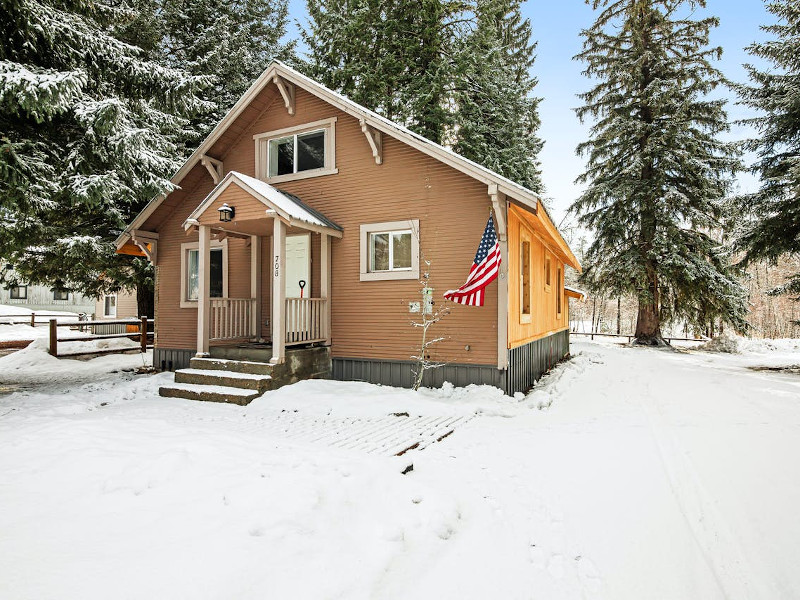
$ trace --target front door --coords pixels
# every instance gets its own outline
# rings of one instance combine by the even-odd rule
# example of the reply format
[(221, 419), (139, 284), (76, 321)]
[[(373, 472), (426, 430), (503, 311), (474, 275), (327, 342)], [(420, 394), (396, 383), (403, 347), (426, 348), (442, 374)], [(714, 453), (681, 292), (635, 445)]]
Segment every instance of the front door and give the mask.
[(311, 261), (311, 239), (310, 234), (299, 234), (297, 235), (287, 235), (286, 240), (285, 286), (287, 298), (296, 298), (301, 297), (301, 282), (305, 282), (302, 291), (302, 297), (311, 297), (310, 265)]

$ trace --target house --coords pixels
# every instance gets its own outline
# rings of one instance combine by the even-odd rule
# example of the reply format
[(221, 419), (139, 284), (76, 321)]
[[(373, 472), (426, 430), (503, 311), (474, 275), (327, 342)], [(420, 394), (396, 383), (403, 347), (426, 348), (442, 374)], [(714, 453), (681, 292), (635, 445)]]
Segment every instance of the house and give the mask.
[(61, 311), (91, 314), (94, 307), (93, 299), (78, 293), (45, 285), (31, 284), (23, 284), (9, 288), (0, 287), (0, 304), (18, 306), (34, 311)]
[[(161, 389), (163, 394), (233, 401), (235, 396), (202, 394), (202, 384), (272, 386), (310, 376), (408, 386), (412, 381), (412, 360), (419, 343), (419, 331), (410, 324), (419, 305), (421, 262), (429, 260), (434, 302), (443, 302), (442, 293), (464, 283), (490, 212), (494, 214), (503, 260), (499, 278), (487, 288), (484, 307), (453, 305), (451, 313), (436, 326), (436, 335), (444, 337), (433, 354), (448, 365), (427, 374), (426, 385), (488, 383), (511, 393), (529, 388), (540, 375), (569, 352), (568, 321), (563, 269), (581, 267), (535, 193), (360, 106), (281, 63), (272, 63), (173, 177), (177, 190), (152, 200), (117, 239), (117, 252), (148, 257), (156, 267), (156, 326), (154, 366), (177, 371), (175, 388)], [(235, 372), (273, 378), (256, 384), (236, 380)]]

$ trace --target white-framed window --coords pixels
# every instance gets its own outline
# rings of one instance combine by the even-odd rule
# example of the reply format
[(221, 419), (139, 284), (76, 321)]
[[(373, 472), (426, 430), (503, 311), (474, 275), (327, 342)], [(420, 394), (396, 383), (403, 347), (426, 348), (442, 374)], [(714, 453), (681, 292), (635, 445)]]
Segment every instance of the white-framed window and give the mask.
[(53, 288), (53, 301), (65, 301), (69, 300), (69, 292), (66, 290), (57, 288)]
[(335, 167), (335, 125), (336, 117), (292, 127), (254, 135), (256, 147), (256, 177), (271, 183), (338, 173)]
[[(182, 250), (181, 271), (181, 296), (180, 307), (185, 308), (196, 308), (199, 294), (199, 242), (189, 242), (181, 245)], [(227, 239), (220, 241), (212, 240), (210, 252), (210, 298), (228, 297), (228, 248)]]
[(10, 299), (16, 299), (18, 300), (27, 299), (28, 295), (28, 285), (20, 285), (13, 287), (9, 288), (10, 295)]
[(419, 278), (419, 220), (409, 220), (368, 224), (360, 226), (360, 280), (363, 281)]
[(116, 318), (117, 314), (117, 295), (115, 294), (104, 295), (103, 306), (103, 313), (104, 317), (109, 318)]

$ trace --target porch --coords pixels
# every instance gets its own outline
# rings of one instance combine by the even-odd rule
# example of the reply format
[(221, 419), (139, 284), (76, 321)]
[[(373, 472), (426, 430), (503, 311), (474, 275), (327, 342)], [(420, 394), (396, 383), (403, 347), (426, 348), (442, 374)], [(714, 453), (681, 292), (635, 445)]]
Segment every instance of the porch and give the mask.
[[(197, 305), (197, 337), (196, 358), (214, 356), (217, 348), (249, 345), (249, 351), (259, 351), (260, 359), (278, 365), (285, 361), (287, 348), (314, 345), (331, 345), (330, 308), (331, 237), (341, 237), (342, 229), (294, 196), (276, 189), (263, 182), (231, 171), (183, 224), (187, 234), (197, 232), (198, 239), (194, 266), (186, 269), (197, 278), (189, 284)], [(224, 252), (213, 261), (211, 252), (227, 246), (227, 240), (237, 240), (237, 248), (249, 247), (249, 262), (245, 253), (239, 252), (236, 260), (230, 260)], [(239, 282), (233, 287), (229, 285), (229, 279)], [(315, 253), (312, 277), (312, 247)], [(249, 287), (245, 284), (249, 267)]]

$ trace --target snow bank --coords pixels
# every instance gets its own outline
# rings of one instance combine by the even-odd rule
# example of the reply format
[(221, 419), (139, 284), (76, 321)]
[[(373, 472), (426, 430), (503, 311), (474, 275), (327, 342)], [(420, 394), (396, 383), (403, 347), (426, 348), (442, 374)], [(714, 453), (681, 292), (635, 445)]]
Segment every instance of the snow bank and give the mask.
[(260, 412), (274, 410), (275, 406), (288, 409), (296, 409), (315, 414), (338, 416), (383, 416), (388, 414), (406, 412), (413, 415), (438, 415), (495, 414), (515, 405), (515, 401), (496, 387), (472, 385), (464, 388), (457, 388), (447, 382), (439, 389), (424, 388), (416, 392), (411, 390), (360, 382), (344, 382), (320, 380), (307, 380), (269, 392), (253, 401), (247, 408), (248, 413), (256, 414)]
[[(111, 354), (86, 360), (80, 360), (65, 358), (55, 358), (48, 353), (48, 339), (36, 339), (26, 348), (0, 358), (0, 384), (45, 384), (57, 382), (79, 381), (93, 378), (100, 375), (126, 369), (135, 369), (144, 365), (152, 365), (152, 352), (141, 354)], [(84, 352), (108, 348), (133, 349), (139, 348), (139, 343), (124, 338), (109, 340), (96, 340), (92, 342), (67, 342), (59, 344), (59, 352)]]
[(740, 354), (796, 353), (800, 353), (800, 339), (784, 338), (780, 339), (750, 338), (727, 334), (723, 334), (696, 348), (701, 351)]

